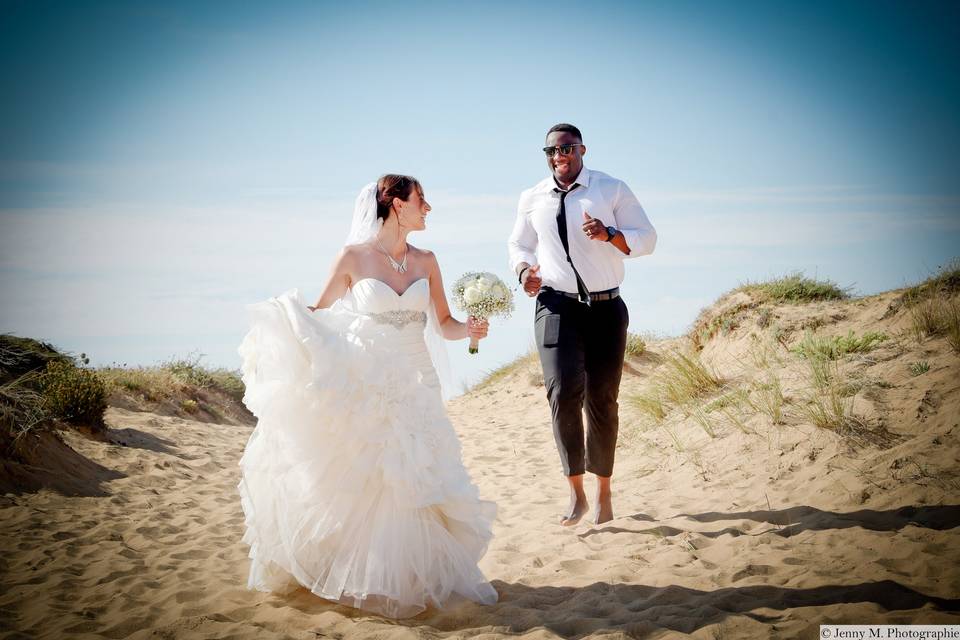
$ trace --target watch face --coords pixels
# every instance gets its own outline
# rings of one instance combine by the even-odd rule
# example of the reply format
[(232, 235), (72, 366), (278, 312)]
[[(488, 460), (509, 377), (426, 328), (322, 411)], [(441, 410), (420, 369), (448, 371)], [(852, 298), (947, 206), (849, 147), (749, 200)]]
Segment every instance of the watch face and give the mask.
[(616, 234), (616, 230), (613, 226), (609, 226), (606, 228), (608, 235), (608, 241), (612, 241), (612, 240)]

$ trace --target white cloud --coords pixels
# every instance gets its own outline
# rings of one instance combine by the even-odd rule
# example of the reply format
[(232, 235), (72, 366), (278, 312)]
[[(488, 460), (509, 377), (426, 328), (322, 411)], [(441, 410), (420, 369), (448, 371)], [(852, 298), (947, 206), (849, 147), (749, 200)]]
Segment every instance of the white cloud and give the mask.
[[(0, 280), (5, 304), (0, 309), (0, 330), (76, 344), (98, 344), (116, 360), (145, 363), (159, 351), (169, 356), (182, 344), (184, 352), (212, 344), (213, 364), (237, 365), (232, 344), (242, 336), (247, 322), (244, 305), (298, 286), (307, 298), (318, 294), (349, 227), (353, 204), (352, 196), (324, 197), (310, 191), (293, 189), (277, 200), (268, 193), (233, 204), (202, 206), (113, 206), (0, 210)], [(913, 234), (914, 240), (958, 233), (960, 220), (940, 199), (901, 199), (862, 209), (842, 207), (847, 187), (822, 190), (748, 190), (726, 193), (663, 194), (643, 200), (660, 240), (654, 255), (628, 262), (624, 293), (631, 310), (632, 330), (676, 334), (684, 332), (699, 311), (724, 290), (745, 279), (818, 264), (811, 251), (827, 252), (849, 262), (869, 253), (874, 242), (892, 243)], [(482, 268), (500, 274), (509, 281), (505, 243), (515, 218), (516, 194), (476, 194), (436, 191), (427, 195), (433, 207), (426, 232), (412, 236), (412, 242), (436, 251), (448, 285), (463, 272)], [(451, 358), (460, 375), (471, 381), (530, 347), (532, 302), (521, 297), (514, 319), (495, 323), (481, 358), (468, 358), (451, 345)], [(813, 208), (811, 198), (834, 198), (830, 209)]]

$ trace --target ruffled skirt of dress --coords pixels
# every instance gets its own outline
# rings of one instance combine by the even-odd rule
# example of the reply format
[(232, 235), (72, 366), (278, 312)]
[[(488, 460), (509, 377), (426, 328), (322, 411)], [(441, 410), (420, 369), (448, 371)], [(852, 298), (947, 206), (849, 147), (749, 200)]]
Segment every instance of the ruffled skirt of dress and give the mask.
[(495, 505), (480, 498), (462, 463), (460, 445), (436, 389), (423, 385), (402, 354), (391, 353), (390, 325), (377, 325), (339, 306), (310, 315), (296, 290), (251, 307), (252, 327), (240, 346), (246, 390), (244, 402), (259, 420), (241, 459), (240, 493), (251, 565), (247, 587), (265, 591), (286, 591), (301, 585), (323, 598), (393, 617), (411, 617), (431, 605), (440, 607), (459, 597), (486, 604), (496, 602), (497, 594), (477, 566), (491, 539)]

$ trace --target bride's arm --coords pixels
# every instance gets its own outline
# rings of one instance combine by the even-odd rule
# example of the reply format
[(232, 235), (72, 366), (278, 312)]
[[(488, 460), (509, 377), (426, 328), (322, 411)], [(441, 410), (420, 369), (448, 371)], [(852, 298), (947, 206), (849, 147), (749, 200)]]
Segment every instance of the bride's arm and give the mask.
[(352, 263), (352, 254), (346, 246), (337, 257), (331, 269), (331, 273), (315, 305), (307, 307), (312, 311), (329, 307), (345, 294), (351, 282), (350, 273), (350, 267)]
[(458, 340), (474, 335), (478, 338), (484, 338), (487, 334), (487, 321), (474, 321), (469, 317), (467, 324), (452, 317), (444, 290), (442, 277), (437, 259), (432, 252), (428, 252), (430, 264), (430, 273), (429, 280), (431, 299), (437, 316), (437, 320), (443, 337), (448, 340)]

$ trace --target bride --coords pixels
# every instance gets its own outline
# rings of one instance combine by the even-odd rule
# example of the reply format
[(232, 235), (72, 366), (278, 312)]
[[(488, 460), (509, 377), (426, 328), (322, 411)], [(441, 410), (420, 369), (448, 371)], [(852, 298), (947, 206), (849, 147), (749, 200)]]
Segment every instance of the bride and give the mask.
[(240, 493), (251, 560), (248, 588), (282, 592), (301, 586), (326, 599), (392, 617), (405, 617), (464, 598), (485, 604), (495, 603), (498, 595), (477, 566), (490, 540), (495, 504), (481, 500), (462, 463), (459, 441), (446, 415), (440, 391), (449, 384), (442, 339), (485, 338), (488, 325), (470, 318), (465, 324), (451, 317), (436, 256), (406, 243), (409, 232), (424, 229), (429, 206), (417, 179), (387, 174), (363, 189), (357, 199), (350, 235), (316, 304), (307, 307), (296, 290), (250, 307), (253, 325), (240, 346), (246, 404), (259, 420), (241, 459)]

